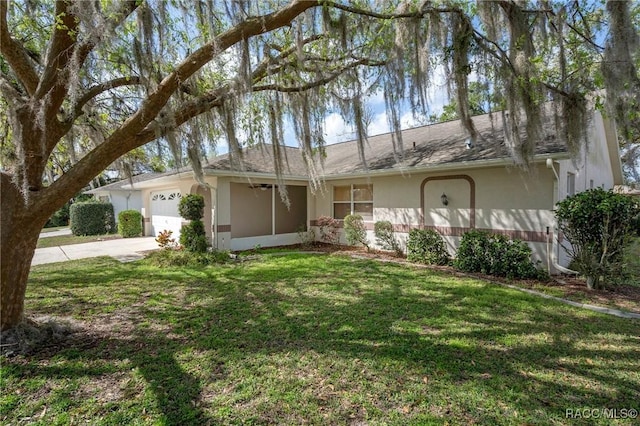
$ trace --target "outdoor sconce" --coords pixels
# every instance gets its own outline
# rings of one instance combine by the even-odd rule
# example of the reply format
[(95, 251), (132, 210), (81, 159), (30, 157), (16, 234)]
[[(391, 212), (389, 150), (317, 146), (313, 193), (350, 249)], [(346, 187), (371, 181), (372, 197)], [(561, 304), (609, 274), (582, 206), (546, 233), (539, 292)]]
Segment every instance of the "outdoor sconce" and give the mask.
[(444, 206), (447, 206), (449, 202), (447, 195), (444, 192), (441, 196), (441, 201)]

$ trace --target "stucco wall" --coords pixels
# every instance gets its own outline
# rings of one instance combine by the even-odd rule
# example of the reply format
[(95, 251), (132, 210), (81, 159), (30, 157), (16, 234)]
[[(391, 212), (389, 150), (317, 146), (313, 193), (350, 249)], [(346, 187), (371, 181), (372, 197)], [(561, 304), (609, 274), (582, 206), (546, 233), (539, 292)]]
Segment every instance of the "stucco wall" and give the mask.
[[(370, 242), (376, 241), (372, 231), (375, 221), (387, 220), (394, 224), (399, 239), (404, 243), (410, 229), (423, 226), (436, 228), (444, 237), (452, 253), (457, 246), (461, 235), (472, 227), (503, 233), (528, 241), (535, 251), (536, 258), (546, 262), (546, 238), (547, 226), (552, 233), (554, 223), (553, 208), (554, 174), (542, 163), (527, 171), (517, 168), (494, 167), (473, 169), (462, 173), (422, 173), (399, 176), (375, 177), (368, 179), (338, 180), (327, 182), (327, 191), (315, 197), (316, 209), (312, 219), (332, 213), (332, 185), (367, 183), (373, 184), (374, 218), (368, 224)], [(447, 196), (448, 204), (443, 206), (441, 198), (443, 193)]]

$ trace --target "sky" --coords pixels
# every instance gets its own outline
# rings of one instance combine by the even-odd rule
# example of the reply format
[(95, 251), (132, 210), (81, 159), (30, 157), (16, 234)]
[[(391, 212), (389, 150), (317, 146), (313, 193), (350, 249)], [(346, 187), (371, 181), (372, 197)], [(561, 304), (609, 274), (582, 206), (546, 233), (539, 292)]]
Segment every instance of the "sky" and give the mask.
[[(334, 112), (327, 115), (324, 121), (324, 136), (327, 145), (356, 139), (355, 129), (344, 121), (338, 112)], [(365, 104), (371, 110), (373, 115), (372, 120), (367, 129), (368, 136), (373, 136), (390, 132), (383, 92), (379, 92), (367, 98)], [(448, 104), (446, 83), (443, 70), (434, 74), (434, 82), (428, 90), (428, 97), (430, 113), (438, 115), (442, 113), (444, 105)], [(407, 102), (403, 107), (401, 118), (401, 128), (405, 129), (421, 126), (426, 122), (427, 117), (414, 117)], [(285, 144), (289, 146), (298, 146), (298, 142), (291, 122), (285, 122), (284, 137)], [(220, 140), (215, 148), (218, 155), (228, 152), (228, 146), (226, 140)], [(244, 135), (240, 129), (236, 129), (238, 138), (241, 142)], [(469, 77), (473, 79), (474, 75)]]

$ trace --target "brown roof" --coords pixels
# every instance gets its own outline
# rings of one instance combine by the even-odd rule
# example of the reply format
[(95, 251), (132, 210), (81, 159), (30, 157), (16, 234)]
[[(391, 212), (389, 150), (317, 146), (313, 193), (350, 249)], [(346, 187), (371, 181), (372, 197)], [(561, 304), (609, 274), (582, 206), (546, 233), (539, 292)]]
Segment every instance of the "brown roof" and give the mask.
[[(324, 167), (320, 168), (322, 174), (328, 179), (333, 175), (358, 174), (370, 171), (398, 171), (398, 173), (416, 168), (422, 169), (439, 166), (456, 166), (465, 167), (475, 163), (490, 160), (502, 160), (514, 163), (513, 157), (505, 140), (500, 112), (492, 115), (487, 114), (473, 117), (473, 121), (480, 136), (469, 149), (466, 143), (468, 135), (458, 120), (403, 130), (403, 152), (395, 148), (391, 132), (369, 137), (365, 145), (365, 157), (367, 165), (363, 165), (358, 152), (358, 146), (355, 140), (325, 146)], [(228, 153), (215, 157), (203, 167), (206, 174), (218, 174), (222, 175), (252, 173), (275, 175), (276, 171), (272, 144), (267, 144), (244, 149), (241, 162)], [(280, 146), (284, 160), (283, 172), (285, 176), (303, 178), (308, 176), (307, 168), (302, 156), (302, 150), (296, 147)], [(534, 155), (555, 154), (567, 154), (566, 146), (557, 140), (548, 125), (546, 138), (535, 146)], [(179, 172), (189, 171), (189, 169), (180, 169), (158, 174), (147, 174), (134, 177), (134, 190), (135, 183), (173, 175)], [(126, 179), (88, 192), (99, 190), (125, 190), (124, 186), (129, 185), (130, 181)]]
[[(242, 161), (238, 161), (238, 159), (228, 153), (216, 157), (204, 166), (204, 170), (209, 172), (222, 171), (230, 171), (250, 173), (259, 173), (276, 174), (275, 157), (272, 144), (267, 144), (245, 149), (242, 153)], [(281, 154), (283, 157), (283, 171), (284, 175), (303, 177), (307, 175), (307, 170), (303, 160), (299, 149), (295, 147), (285, 146), (280, 146)]]
[[(468, 135), (458, 120), (403, 130), (403, 152), (398, 148), (394, 149), (392, 132), (369, 137), (365, 145), (366, 166), (362, 163), (358, 151), (357, 141), (353, 140), (325, 146), (326, 155), (322, 169), (325, 177), (353, 173), (363, 173), (369, 171), (396, 170), (400, 171), (412, 168), (426, 168), (434, 166), (449, 165), (453, 166), (457, 163), (469, 163), (490, 160), (504, 160), (514, 162), (509, 145), (505, 142), (501, 114), (485, 115), (472, 117), (479, 135), (472, 147), (466, 148)], [(215, 158), (204, 169), (211, 171), (235, 171), (274, 174), (275, 170), (272, 146), (247, 148), (243, 154), (244, 168), (232, 167), (228, 153)], [(302, 157), (300, 148), (283, 146), (287, 161), (284, 174), (292, 176), (307, 176), (307, 169)], [(566, 146), (558, 141), (554, 134), (547, 129), (547, 136), (535, 146), (534, 155), (567, 153)]]
[[(366, 168), (359, 159), (356, 141), (351, 141), (327, 146), (326, 152), (325, 171), (327, 175), (363, 172), (370, 170), (400, 170), (408, 168), (426, 168), (440, 165), (502, 159), (513, 161), (512, 153), (505, 140), (505, 135), (502, 129), (502, 118), (497, 114), (473, 117), (474, 124), (480, 136), (467, 148), (468, 132), (463, 129), (459, 120), (403, 130), (402, 134), (404, 151), (394, 150), (391, 133), (369, 137), (364, 152), (367, 164)], [(554, 134), (548, 134), (542, 142), (536, 145), (534, 155), (566, 153), (566, 146), (558, 142)]]

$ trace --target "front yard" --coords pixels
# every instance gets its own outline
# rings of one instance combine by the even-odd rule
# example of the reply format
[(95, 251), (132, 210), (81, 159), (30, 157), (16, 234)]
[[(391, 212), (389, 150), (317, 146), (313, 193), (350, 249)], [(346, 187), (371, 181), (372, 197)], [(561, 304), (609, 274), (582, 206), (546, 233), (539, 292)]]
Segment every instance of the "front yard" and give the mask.
[[(632, 424), (629, 415), (640, 408), (640, 321), (611, 317), (546, 300), (480, 280), (452, 276), (447, 273), (337, 255), (290, 254), (264, 257), (224, 266), (158, 269), (145, 261), (124, 264), (105, 258), (34, 267), (27, 297), (28, 316), (41, 319), (55, 318), (58, 325), (51, 330), (61, 339), (30, 354), (2, 359), (0, 421), (4, 424), (315, 424)], [(599, 418), (567, 419), (599, 412)], [(73, 332), (69, 334), (59, 326), (65, 320)], [(617, 413), (617, 419), (605, 418), (602, 414)]]

